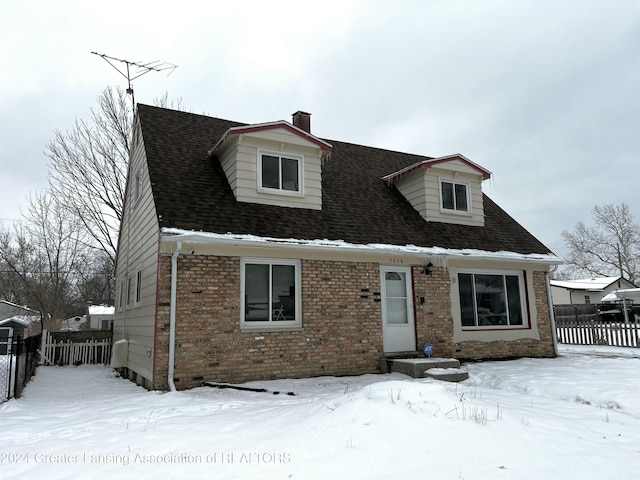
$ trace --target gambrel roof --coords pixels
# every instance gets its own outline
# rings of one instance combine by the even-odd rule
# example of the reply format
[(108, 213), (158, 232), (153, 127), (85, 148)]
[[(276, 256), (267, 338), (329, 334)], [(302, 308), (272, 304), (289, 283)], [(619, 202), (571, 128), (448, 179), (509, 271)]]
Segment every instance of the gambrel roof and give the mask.
[(207, 154), (231, 131), (248, 125), (217, 118), (139, 104), (138, 113), (156, 209), (160, 227), (217, 233), (250, 234), (262, 237), (341, 240), (353, 244), (373, 244), (410, 245), (456, 249), (476, 249), (491, 252), (507, 251), (523, 254), (551, 254), (546, 247), (484, 194), (485, 225), (481, 227), (426, 221), (397, 189), (382, 179), (413, 165), (428, 165), (432, 158), (333, 140), (319, 139), (332, 146), (331, 157), (322, 167), (322, 210), (315, 210), (258, 204), (237, 201), (218, 159)]

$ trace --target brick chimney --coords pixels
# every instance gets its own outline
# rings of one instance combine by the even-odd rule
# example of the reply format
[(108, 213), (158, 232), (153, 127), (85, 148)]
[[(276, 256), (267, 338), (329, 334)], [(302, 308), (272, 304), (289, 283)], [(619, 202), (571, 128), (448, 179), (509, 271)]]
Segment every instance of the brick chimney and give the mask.
[(310, 118), (311, 114), (306, 112), (298, 111), (292, 114), (293, 125), (310, 134)]

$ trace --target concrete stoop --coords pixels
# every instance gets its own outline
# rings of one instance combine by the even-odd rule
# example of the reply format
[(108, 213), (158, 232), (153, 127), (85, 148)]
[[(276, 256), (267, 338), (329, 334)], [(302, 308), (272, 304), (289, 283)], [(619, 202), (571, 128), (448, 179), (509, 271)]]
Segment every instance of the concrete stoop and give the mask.
[(393, 372), (405, 374), (414, 378), (422, 378), (427, 377), (439, 380), (453, 382), (459, 382), (468, 379), (468, 373), (464, 371), (460, 368), (460, 363), (457, 359), (439, 358), (383, 358), (381, 362), (381, 367), (382, 373), (391, 373)]

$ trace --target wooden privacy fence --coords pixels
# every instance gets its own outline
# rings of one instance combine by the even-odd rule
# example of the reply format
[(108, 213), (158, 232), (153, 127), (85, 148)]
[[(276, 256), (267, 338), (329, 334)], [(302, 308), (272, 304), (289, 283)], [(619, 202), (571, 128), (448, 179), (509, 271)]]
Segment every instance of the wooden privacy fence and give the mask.
[(45, 330), (42, 336), (42, 341), (40, 354), (41, 358), (41, 363), (47, 365), (63, 365), (96, 364), (109, 364), (111, 355), (111, 348), (112, 342), (111, 338), (103, 338), (99, 339), (93, 338), (81, 339), (75, 338), (57, 339), (49, 332)]
[(640, 324), (636, 323), (587, 321), (563, 320), (556, 320), (556, 326), (558, 342), (566, 344), (591, 345), (602, 345), (628, 347), (640, 347)]

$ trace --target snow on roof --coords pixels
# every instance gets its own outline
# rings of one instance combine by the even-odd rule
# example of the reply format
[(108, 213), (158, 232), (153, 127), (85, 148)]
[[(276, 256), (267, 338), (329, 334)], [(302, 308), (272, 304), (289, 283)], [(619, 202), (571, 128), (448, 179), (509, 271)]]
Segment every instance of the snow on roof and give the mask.
[(575, 290), (601, 291), (615, 282), (621, 279), (620, 275), (613, 277), (603, 277), (583, 279), (571, 280), (566, 281), (562, 280), (550, 280), (551, 287), (552, 286)]
[(612, 292), (604, 296), (602, 299), (603, 302), (611, 302), (620, 301), (624, 299), (640, 299), (640, 288), (633, 288), (631, 289), (619, 289)]
[(92, 315), (113, 315), (115, 312), (115, 308), (114, 306), (102, 305), (92, 305), (90, 306), (89, 307), (89, 314)]
[(15, 315), (17, 316), (10, 317), (1, 321), (0, 322), (0, 326), (8, 323), (13, 322), (18, 323), (27, 327), (40, 323), (40, 316), (20, 315)]
[(521, 261), (549, 264), (559, 264), (563, 261), (553, 254), (523, 254), (514, 252), (502, 251), (496, 252), (472, 249), (449, 249), (441, 247), (423, 247), (412, 245), (371, 244), (354, 244), (339, 240), (318, 239), (312, 240), (285, 238), (262, 237), (248, 234), (223, 234), (186, 230), (174, 228), (162, 228), (162, 232), (165, 241), (176, 242), (180, 241), (205, 244), (220, 244), (240, 246), (287, 247), (300, 248), (308, 250), (338, 251), (338, 250), (354, 252), (403, 255), (407, 255), (419, 257), (460, 257), (482, 259)]

